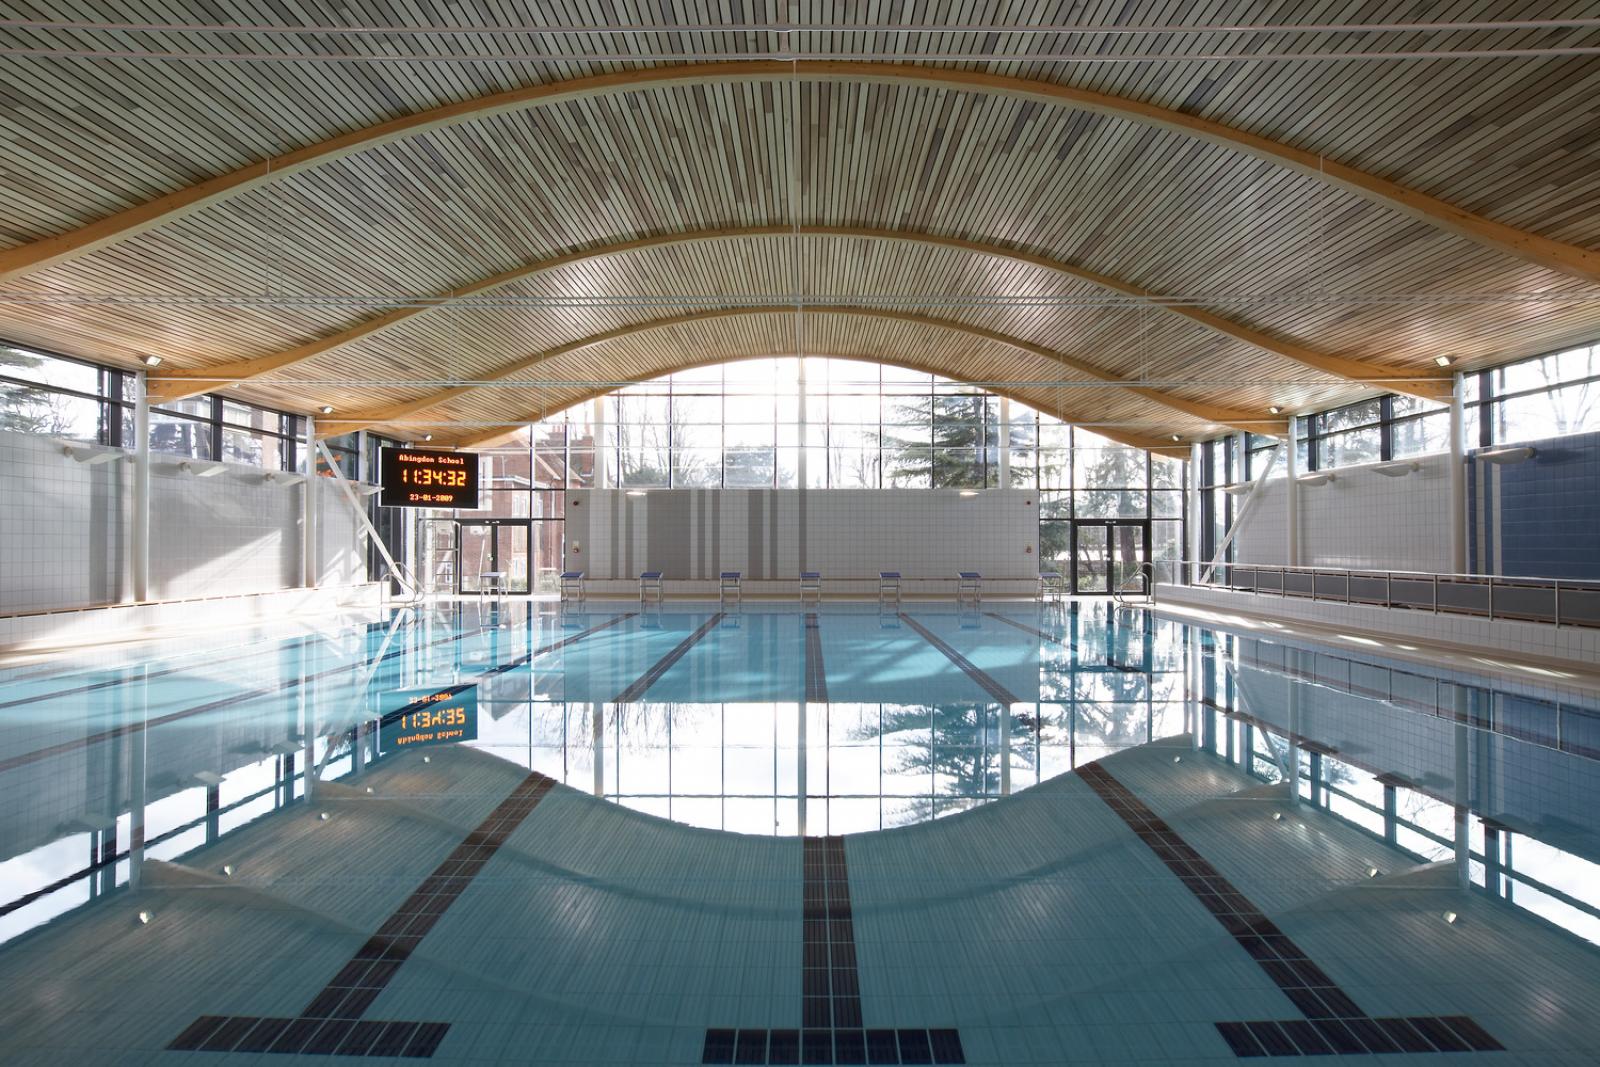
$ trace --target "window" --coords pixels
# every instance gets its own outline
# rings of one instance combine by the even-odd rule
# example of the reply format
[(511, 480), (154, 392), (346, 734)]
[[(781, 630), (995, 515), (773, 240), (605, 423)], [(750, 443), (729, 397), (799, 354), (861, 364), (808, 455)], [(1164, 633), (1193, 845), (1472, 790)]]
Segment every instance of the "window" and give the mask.
[(1302, 443), (1300, 456), (1307, 470), (1325, 470), (1449, 450), (1449, 406), (1411, 397), (1387, 395), (1300, 418)]
[[(131, 449), (135, 445), (133, 429), (135, 374), (16, 346), (0, 344), (0, 430), (53, 436)], [(151, 407), (150, 412), (150, 447), (153, 452), (204, 460), (219, 460), (280, 470), (295, 466), (300, 418), (217, 396), (203, 396)]]
[(1583, 346), (1477, 373), (1467, 378), (1466, 399), (1469, 405), (1469, 440), (1482, 447), (1600, 430), (1600, 344)]
[(131, 430), (131, 419), (126, 419), (125, 373), (16, 346), (0, 345), (0, 430), (59, 437), (92, 443), (122, 445), (125, 425)]

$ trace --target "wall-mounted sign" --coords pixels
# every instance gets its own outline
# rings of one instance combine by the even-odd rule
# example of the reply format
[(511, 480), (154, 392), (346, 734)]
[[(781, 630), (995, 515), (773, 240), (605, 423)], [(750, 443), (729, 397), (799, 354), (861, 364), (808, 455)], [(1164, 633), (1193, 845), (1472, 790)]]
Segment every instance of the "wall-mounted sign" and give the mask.
[(434, 689), (403, 690), (390, 694), (385, 703), (399, 701), (399, 707), (380, 718), (379, 745), (386, 751), (405, 748), (452, 743), (476, 739), (478, 714), (476, 686), (469, 686)]
[(391, 507), (477, 509), (478, 505), (478, 455), (470, 453), (400, 447), (383, 447), (380, 454), (380, 505)]

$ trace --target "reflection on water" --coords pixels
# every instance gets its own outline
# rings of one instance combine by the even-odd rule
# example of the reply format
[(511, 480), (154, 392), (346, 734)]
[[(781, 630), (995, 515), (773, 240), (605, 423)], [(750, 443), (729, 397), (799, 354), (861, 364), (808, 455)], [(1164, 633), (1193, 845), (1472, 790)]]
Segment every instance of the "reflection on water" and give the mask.
[(294, 804), (326, 782), (356, 783), (375, 764), (426, 759), (429, 745), (459, 743), (639, 811), (696, 826), (757, 835), (840, 834), (906, 826), (988, 804), (1126, 748), (1187, 734), (1197, 751), (1270, 782), (1287, 781), (1302, 800), (1424, 860), (1451, 860), (1481, 890), (1600, 941), (1600, 853), (1592, 813), (1600, 807), (1600, 715), (1589, 700), (1530, 688), (1481, 684), (1416, 667), (1195, 628), (1099, 601), (1063, 609), (999, 604), (981, 612), (919, 604), (906, 616), (829, 604), (809, 637), (804, 613), (760, 606), (713, 620), (715, 608), (680, 607), (640, 614), (629, 604), (563, 613), (551, 605), (452, 604), (295, 634), (219, 636), (212, 650), (107, 650), (0, 673), (0, 940), (136, 882), (145, 859), (173, 859)]

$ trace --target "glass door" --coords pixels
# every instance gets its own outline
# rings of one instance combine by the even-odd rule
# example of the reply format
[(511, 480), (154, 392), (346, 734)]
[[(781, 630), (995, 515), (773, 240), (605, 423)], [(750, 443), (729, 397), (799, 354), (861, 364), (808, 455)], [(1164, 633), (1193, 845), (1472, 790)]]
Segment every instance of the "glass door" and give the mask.
[(1108, 557), (1108, 529), (1106, 523), (1074, 523), (1074, 539), (1072, 590), (1079, 594), (1108, 594), (1110, 590), (1108, 579), (1110, 571)]
[(1075, 593), (1107, 595), (1114, 590), (1140, 596), (1148, 593), (1148, 577), (1142, 569), (1150, 554), (1150, 525), (1148, 521), (1082, 520), (1073, 522), (1072, 588)]
[(495, 549), (496, 569), (501, 571), (506, 592), (516, 594), (527, 594), (530, 590), (530, 555), (529, 551), (530, 535), (530, 523), (502, 523), (495, 527), (496, 538)]
[(483, 591), (485, 574), (499, 574), (505, 591), (512, 594), (529, 592), (530, 524), (527, 520), (492, 520), (477, 522), (458, 522), (459, 593), (474, 594)]
[(484, 523), (460, 522), (458, 526), (457, 571), (459, 578), (457, 592), (465, 594), (474, 594), (482, 591), (482, 574), (497, 570), (493, 559), (494, 547), (494, 526)]
[(1149, 522), (1114, 522), (1108, 525), (1108, 537), (1110, 545), (1112, 589), (1131, 595), (1148, 595), (1149, 577), (1143, 568), (1149, 557)]

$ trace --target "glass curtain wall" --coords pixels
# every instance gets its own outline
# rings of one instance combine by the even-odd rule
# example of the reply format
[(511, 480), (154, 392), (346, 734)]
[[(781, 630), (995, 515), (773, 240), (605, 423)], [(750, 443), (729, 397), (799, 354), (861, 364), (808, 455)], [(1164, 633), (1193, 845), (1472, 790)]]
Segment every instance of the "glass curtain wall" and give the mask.
[(1153, 559), (1160, 568), (1181, 557), (1186, 465), (1078, 429), (1015, 401), (1009, 405), (1009, 426), (1003, 425), (1001, 399), (978, 388), (920, 372), (862, 361), (824, 358), (783, 358), (741, 361), (684, 371), (621, 389), (594, 402), (581, 403), (531, 426), (516, 445), (484, 451), (482, 509), (453, 513), (463, 523), (499, 518), (530, 523), (533, 588), (549, 592), (559, 569), (566, 489), (594, 487), (598, 470), (612, 488), (797, 488), (862, 489), (995, 488), (1001, 485), (1002, 454), (1009, 465), (1011, 486), (1039, 491), (1041, 567), (1069, 573), (1081, 526), (1107, 531), (1108, 545), (1128, 544), (1117, 559)]

